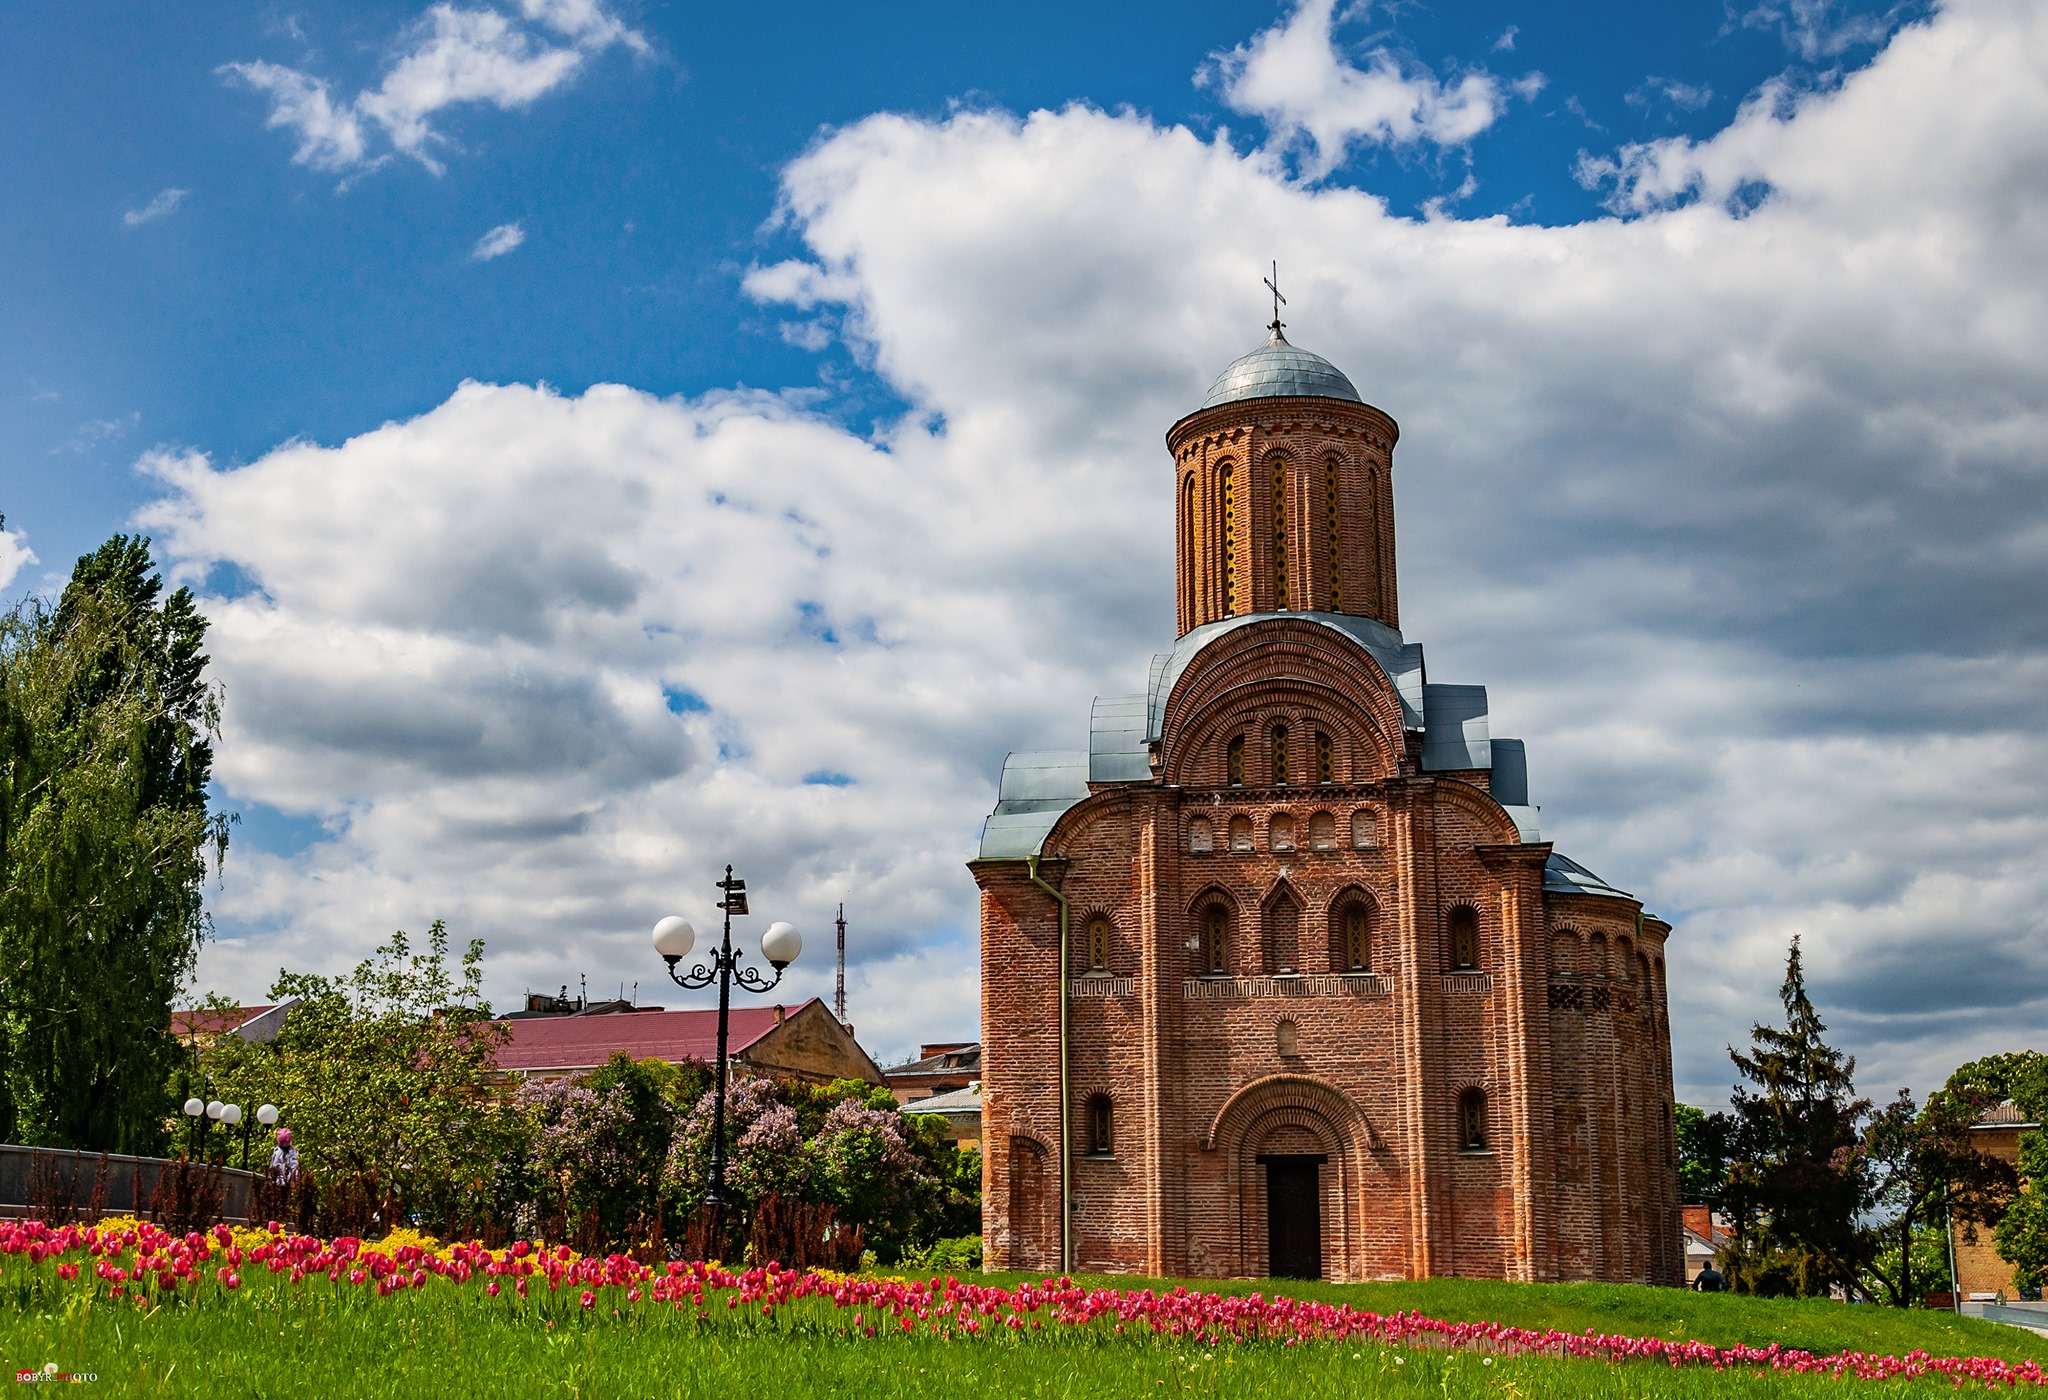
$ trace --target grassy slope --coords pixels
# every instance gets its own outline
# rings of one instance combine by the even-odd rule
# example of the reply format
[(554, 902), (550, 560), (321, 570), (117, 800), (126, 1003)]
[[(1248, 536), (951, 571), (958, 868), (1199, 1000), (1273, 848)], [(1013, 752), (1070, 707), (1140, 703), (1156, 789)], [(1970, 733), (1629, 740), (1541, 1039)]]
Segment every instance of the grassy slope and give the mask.
[(1945, 1382), (1874, 1383), (1529, 1357), (1504, 1358), (1320, 1344), (1293, 1347), (1265, 1343), (1203, 1350), (1148, 1338), (1054, 1333), (991, 1336), (973, 1340), (850, 1335), (846, 1318), (812, 1303), (767, 1321), (721, 1310), (707, 1323), (658, 1309), (617, 1317), (583, 1312), (565, 1297), (527, 1305), (435, 1288), (386, 1300), (317, 1286), (298, 1291), (264, 1278), (229, 1300), (163, 1308), (148, 1317), (117, 1307), (22, 1306), (14, 1289), (0, 1297), (0, 1354), (15, 1368), (55, 1361), (63, 1371), (96, 1373), (98, 1395), (375, 1397), (443, 1393), (596, 1397), (662, 1395), (718, 1397), (848, 1395), (867, 1400), (936, 1395), (1074, 1400), (1153, 1395), (1336, 1400), (1339, 1396), (1469, 1400), (1527, 1397), (1698, 1400), (1731, 1396), (1799, 1400), (1929, 1400), (1954, 1393)]
[[(1718, 1345), (1783, 1346), (1823, 1354), (1850, 1351), (1900, 1356), (1918, 1349), (1939, 1356), (1988, 1356), (2048, 1363), (2048, 1340), (2024, 1330), (1928, 1310), (1904, 1310), (1812, 1300), (1768, 1300), (1615, 1284), (1521, 1284), (1469, 1279), (1438, 1279), (1401, 1283), (1335, 1284), (1272, 1280), (1251, 1283), (1207, 1281), (1187, 1285), (1207, 1291), (1309, 1297), (1384, 1313), (1412, 1311), (1451, 1321), (1500, 1321), (1531, 1328), (1700, 1341)], [(1087, 1276), (1085, 1282), (1120, 1288), (1171, 1288), (1176, 1281)], [(986, 1275), (990, 1281), (1013, 1283), (1030, 1275)]]

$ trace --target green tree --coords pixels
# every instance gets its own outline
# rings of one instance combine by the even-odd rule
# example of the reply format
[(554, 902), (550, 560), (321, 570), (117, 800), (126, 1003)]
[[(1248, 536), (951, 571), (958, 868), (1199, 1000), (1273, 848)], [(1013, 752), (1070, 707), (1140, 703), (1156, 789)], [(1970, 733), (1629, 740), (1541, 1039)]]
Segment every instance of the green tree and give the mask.
[(1967, 1228), (1998, 1223), (2011, 1201), (2018, 1183), (2012, 1165), (1975, 1149), (1969, 1130), (1998, 1101), (1978, 1086), (1937, 1090), (1920, 1109), (1906, 1090), (1865, 1124), (1852, 1168), (1863, 1177), (1865, 1233), (1863, 1281), (1893, 1306), (1914, 1306), (1932, 1281), (1923, 1268), (1923, 1250), (1914, 1246), (1931, 1228), (1952, 1220)]
[[(2048, 1286), (2048, 1138), (2034, 1130), (2020, 1138), (2017, 1171), (2022, 1186), (1995, 1227), (1995, 1244), (1999, 1255), (2014, 1266), (2016, 1285), (2034, 1290)], [(2026, 1120), (2039, 1123), (2048, 1109), (2048, 1057), (2034, 1050), (1995, 1054), (1960, 1066), (1949, 1078), (1947, 1091), (1972, 1090), (1986, 1106), (2010, 1100)]]
[(303, 1168), (330, 1182), (372, 1182), (430, 1225), (449, 1219), (467, 1222), (505, 1209), (511, 1174), (523, 1157), (522, 1122), (496, 1078), (495, 1053), (510, 1036), (481, 995), (483, 940), (472, 940), (451, 972), (447, 927), (436, 920), (419, 952), (402, 930), (342, 979), (282, 971), (269, 992), (273, 999), (300, 998), (274, 1041), (254, 1044), (223, 1036), (202, 1053), (215, 1093), (245, 1104), (270, 1100), (282, 1109), (282, 1125), (293, 1129)]
[(216, 862), (226, 854), (227, 819), (208, 813), (207, 787), (218, 720), (218, 694), (204, 681), (206, 624), (186, 588), (165, 595), (145, 539), (118, 536), (80, 561), (54, 609), (31, 597), (0, 616), (0, 1140), (144, 1153), (160, 1150), (170, 1106), (168, 1082), (180, 1052), (169, 1032), (171, 1002), (189, 975), (207, 927), (201, 896), (210, 850)]
[(1733, 1098), (1736, 1132), (1725, 1205), (1736, 1236), (1723, 1261), (1731, 1288), (1742, 1293), (1807, 1296), (1825, 1294), (1831, 1286), (1856, 1287), (1864, 1242), (1857, 1225), (1866, 1185), (1857, 1159), (1858, 1127), (1870, 1104), (1854, 1097), (1854, 1061), (1826, 1043), (1824, 1026), (1806, 992), (1798, 938), (1791, 943), (1781, 995), (1787, 1022), (1783, 1029), (1754, 1024), (1749, 1054), (1730, 1049), (1731, 1059), (1752, 1088), (1737, 1086)]
[(1734, 1115), (1724, 1111), (1708, 1112), (1681, 1102), (1675, 1105), (1676, 1131), (1682, 1201), (1691, 1204), (1705, 1204), (1717, 1212), (1723, 1208), (1730, 1166), (1729, 1157), (1738, 1126)]

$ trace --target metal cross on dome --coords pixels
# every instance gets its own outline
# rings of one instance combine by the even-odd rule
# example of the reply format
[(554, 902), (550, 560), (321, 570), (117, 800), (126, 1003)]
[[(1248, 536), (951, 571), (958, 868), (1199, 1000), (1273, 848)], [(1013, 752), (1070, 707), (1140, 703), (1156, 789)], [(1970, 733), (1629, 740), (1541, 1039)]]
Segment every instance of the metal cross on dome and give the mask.
[(1277, 287), (1277, 260), (1272, 265), (1272, 276), (1262, 280), (1273, 296), (1273, 320), (1268, 327), (1277, 336), (1283, 329), (1285, 324), (1280, 318), (1280, 308), (1286, 304), (1287, 300)]

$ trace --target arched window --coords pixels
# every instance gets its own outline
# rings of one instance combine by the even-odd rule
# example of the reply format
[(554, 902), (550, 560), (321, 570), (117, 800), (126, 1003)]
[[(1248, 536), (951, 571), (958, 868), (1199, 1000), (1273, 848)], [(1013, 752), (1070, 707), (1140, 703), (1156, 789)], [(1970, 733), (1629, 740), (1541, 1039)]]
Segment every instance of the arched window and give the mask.
[(1621, 980), (1626, 981), (1634, 974), (1633, 943), (1628, 937), (1624, 936), (1617, 939), (1615, 946), (1616, 963), (1612, 973)]
[(1488, 1150), (1488, 1132), (1486, 1096), (1483, 1090), (1469, 1087), (1458, 1096), (1458, 1118), (1459, 1150), (1465, 1152), (1484, 1152)]
[(1200, 916), (1200, 925), (1198, 959), (1198, 973), (1205, 975), (1222, 975), (1228, 971), (1229, 911), (1221, 903), (1208, 905)]
[(1228, 829), (1230, 850), (1234, 852), (1249, 852), (1254, 850), (1253, 831), (1253, 824), (1248, 816), (1239, 815), (1231, 818)]
[(1289, 757), (1289, 733), (1286, 725), (1280, 724), (1272, 728), (1272, 780), (1275, 785), (1286, 785), (1290, 782)]
[(1089, 920), (1085, 933), (1085, 953), (1089, 972), (1105, 972), (1109, 971), (1111, 931), (1111, 925), (1107, 918), (1099, 915)]
[(1218, 479), (1222, 520), (1222, 549), (1221, 554), (1223, 609), (1224, 615), (1233, 615), (1239, 611), (1237, 604), (1237, 557), (1238, 549), (1237, 508), (1233, 465), (1227, 462), (1219, 468)]
[(1299, 1030), (1296, 1022), (1290, 1019), (1282, 1019), (1275, 1026), (1275, 1045), (1277, 1056), (1289, 1058), (1300, 1056)]
[(1284, 457), (1275, 456), (1271, 462), (1271, 479), (1273, 510), (1273, 576), (1275, 608), (1283, 610), (1290, 608), (1289, 585), (1287, 564), (1286, 495), (1286, 462)]
[(1597, 932), (1591, 935), (1589, 951), (1589, 971), (1592, 975), (1603, 978), (1609, 976), (1610, 970), (1608, 959), (1608, 941), (1605, 934)]
[(1296, 846), (1294, 818), (1285, 812), (1274, 814), (1269, 823), (1269, 847), (1275, 853), (1287, 853), (1295, 850)]
[(1243, 787), (1245, 780), (1244, 747), (1244, 735), (1236, 735), (1228, 741), (1226, 749), (1226, 780), (1228, 785), (1234, 787)]
[(1317, 731), (1314, 736), (1315, 742), (1316, 782), (1320, 784), (1331, 784), (1334, 780), (1334, 757), (1332, 741), (1328, 733)]
[(1340, 545), (1339, 476), (1337, 458), (1331, 457), (1325, 461), (1325, 514), (1326, 518), (1329, 606), (1332, 611), (1342, 611), (1342, 590)]
[(1452, 969), (1460, 971), (1476, 970), (1479, 965), (1479, 924), (1476, 912), (1468, 906), (1461, 906), (1451, 911), (1449, 922), (1449, 950)]
[(1322, 851), (1333, 850), (1336, 846), (1336, 828), (1334, 816), (1326, 811), (1313, 813), (1309, 821), (1309, 844), (1312, 849)]
[(1214, 829), (1208, 818), (1197, 816), (1191, 821), (1189, 831), (1189, 848), (1192, 853), (1203, 854), (1212, 852), (1214, 848)]
[(1087, 1154), (1094, 1156), (1110, 1156), (1113, 1152), (1113, 1120), (1111, 1100), (1105, 1094), (1095, 1094), (1088, 1098), (1086, 1108)]
[(1364, 972), (1371, 969), (1371, 909), (1364, 901), (1354, 899), (1341, 905), (1333, 922), (1333, 963), (1338, 971)]
[(1577, 952), (1578, 940), (1572, 933), (1561, 931), (1553, 934), (1550, 941), (1551, 953), (1551, 974), (1556, 975), (1569, 975), (1577, 971)]
[(1377, 825), (1376, 814), (1370, 809), (1359, 809), (1353, 813), (1351, 826), (1353, 847), (1357, 849), (1369, 849), (1377, 846)]
[(1636, 957), (1638, 979), (1644, 996), (1654, 1001), (1656, 997), (1655, 989), (1651, 976), (1650, 962), (1647, 955), (1639, 952)]
[(1264, 970), (1268, 973), (1292, 973), (1298, 970), (1300, 963), (1299, 951), (1300, 905), (1285, 887), (1267, 904), (1263, 912), (1263, 940)]

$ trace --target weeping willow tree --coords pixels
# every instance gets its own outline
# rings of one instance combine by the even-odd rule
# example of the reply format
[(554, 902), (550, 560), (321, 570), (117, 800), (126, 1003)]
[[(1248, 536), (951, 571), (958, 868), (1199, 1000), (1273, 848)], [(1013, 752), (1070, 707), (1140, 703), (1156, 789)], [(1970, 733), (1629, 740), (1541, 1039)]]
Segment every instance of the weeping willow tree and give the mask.
[(144, 539), (118, 536), (80, 561), (55, 607), (31, 597), (0, 616), (0, 1141), (147, 1153), (161, 1145), (179, 1047), (170, 1034), (171, 1002), (190, 973), (207, 924), (201, 897), (209, 863), (226, 855), (226, 818), (209, 814), (207, 790), (218, 718), (218, 695), (204, 680), (204, 620), (185, 588), (166, 595)]

